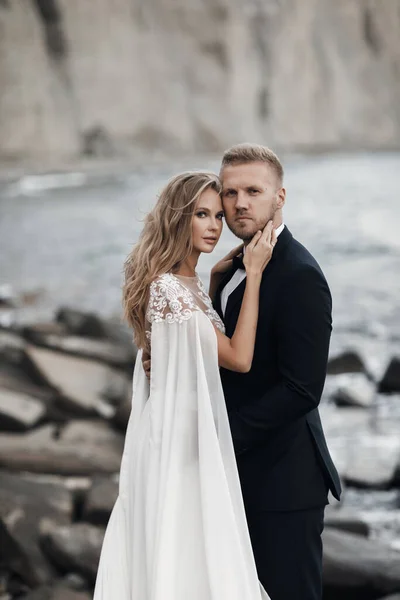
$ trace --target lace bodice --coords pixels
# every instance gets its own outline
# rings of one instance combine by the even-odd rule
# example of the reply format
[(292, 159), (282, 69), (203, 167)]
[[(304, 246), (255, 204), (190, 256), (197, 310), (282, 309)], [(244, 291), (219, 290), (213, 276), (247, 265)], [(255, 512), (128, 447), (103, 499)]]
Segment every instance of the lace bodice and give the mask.
[(222, 321), (218, 314), (214, 309), (210, 298), (206, 291), (202, 282), (198, 276), (192, 277), (187, 277), (169, 273), (158, 276), (152, 283), (150, 287), (150, 296), (146, 315), (149, 326), (148, 327), (147, 336), (150, 340), (151, 323), (165, 321), (172, 323), (181, 323), (191, 318), (195, 311), (202, 311), (218, 329), (224, 333), (225, 329)]

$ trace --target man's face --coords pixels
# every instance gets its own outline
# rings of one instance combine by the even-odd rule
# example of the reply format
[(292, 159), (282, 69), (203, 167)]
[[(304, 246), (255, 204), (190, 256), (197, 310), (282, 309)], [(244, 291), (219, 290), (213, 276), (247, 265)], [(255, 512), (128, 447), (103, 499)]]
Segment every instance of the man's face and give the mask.
[(281, 186), (277, 175), (273, 167), (263, 162), (254, 162), (242, 164), (225, 166), (221, 174), (223, 190), (222, 194), (223, 204), (227, 225), (234, 234), (245, 242), (251, 240), (257, 231), (264, 228), (268, 221), (275, 218), (274, 226), (280, 225), (276, 221), (285, 202), (285, 191)]

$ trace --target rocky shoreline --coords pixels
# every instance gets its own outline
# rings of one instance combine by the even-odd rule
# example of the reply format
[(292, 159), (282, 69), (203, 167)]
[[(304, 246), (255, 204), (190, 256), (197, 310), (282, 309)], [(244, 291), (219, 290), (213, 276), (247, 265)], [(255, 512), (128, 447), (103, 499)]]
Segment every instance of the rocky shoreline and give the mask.
[[(119, 324), (79, 310), (60, 308), (52, 322), (29, 325), (3, 325), (0, 329), (0, 535), (1, 541), (0, 600), (87, 600), (91, 597), (104, 530), (118, 492), (118, 473), (131, 400), (131, 380), (135, 354), (130, 333)], [(346, 506), (346, 498), (351, 488), (368, 492), (391, 490), (397, 495), (400, 510), (400, 437), (397, 430), (383, 427), (379, 406), (387, 401), (400, 402), (400, 359), (394, 356), (378, 382), (368, 372), (360, 355), (347, 351), (331, 358), (321, 411), (330, 447), (345, 485), (343, 506), (333, 503), (328, 507), (324, 537), (324, 597), (329, 600), (351, 600), (400, 599), (400, 544), (396, 540), (391, 544), (374, 539), (372, 522), (366, 512)]]

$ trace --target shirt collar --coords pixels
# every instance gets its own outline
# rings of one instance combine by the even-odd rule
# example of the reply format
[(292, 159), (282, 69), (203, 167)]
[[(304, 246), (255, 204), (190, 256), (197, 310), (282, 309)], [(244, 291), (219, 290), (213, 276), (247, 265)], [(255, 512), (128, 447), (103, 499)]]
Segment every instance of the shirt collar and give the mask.
[[(285, 225), (283, 222), (276, 230), (277, 239), (282, 232), (285, 226)], [(243, 251), (243, 255), (245, 254), (246, 248), (244, 245)]]

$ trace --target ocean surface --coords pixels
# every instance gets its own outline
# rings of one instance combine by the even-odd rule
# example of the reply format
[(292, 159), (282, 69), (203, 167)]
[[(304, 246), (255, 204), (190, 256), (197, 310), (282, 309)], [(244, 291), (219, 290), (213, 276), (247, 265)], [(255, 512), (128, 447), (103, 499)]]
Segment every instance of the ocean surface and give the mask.
[[(214, 158), (182, 160), (160, 165), (144, 165), (133, 170), (80, 172), (25, 176), (0, 183), (0, 296), (11, 295), (24, 300), (16, 311), (0, 311), (0, 319), (26, 321), (51, 318), (58, 306), (71, 306), (117, 318), (121, 313), (121, 291), (123, 262), (138, 237), (144, 216), (154, 203), (161, 189), (170, 176), (187, 169), (218, 169), (218, 162)], [(382, 153), (378, 154), (341, 154), (318, 156), (292, 156), (285, 159), (287, 198), (284, 214), (285, 222), (296, 238), (306, 246), (319, 262), (330, 284), (334, 305), (334, 327), (331, 350), (333, 354), (345, 348), (353, 348), (361, 353), (372, 375), (378, 380), (390, 357), (400, 352), (400, 153)], [(390, 512), (391, 518), (380, 531), (386, 536), (388, 527), (400, 545), (400, 499), (396, 492), (380, 492), (376, 495), (356, 490), (348, 494), (348, 505), (372, 512)], [(201, 256), (198, 271), (207, 284), (211, 266), (238, 243), (225, 225), (221, 240), (213, 254)], [(391, 433), (400, 435), (400, 397), (387, 403), (387, 420)]]

